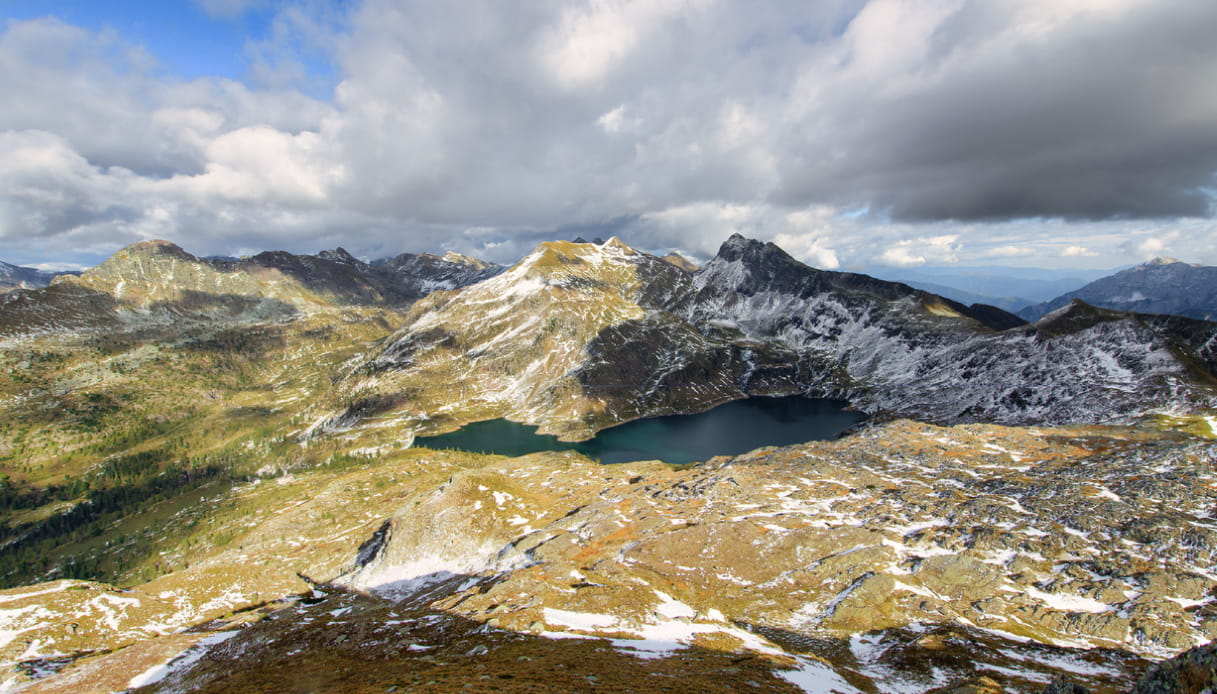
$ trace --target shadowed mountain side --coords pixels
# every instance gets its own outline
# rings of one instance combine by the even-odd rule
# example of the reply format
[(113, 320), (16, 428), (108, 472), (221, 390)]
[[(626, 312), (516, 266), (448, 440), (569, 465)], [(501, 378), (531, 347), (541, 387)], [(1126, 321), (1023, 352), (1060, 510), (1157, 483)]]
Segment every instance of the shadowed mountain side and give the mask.
[(589, 425), (618, 424), (638, 418), (701, 412), (723, 403), (761, 393), (768, 395), (806, 394), (811, 397), (828, 397), (840, 391), (832, 385), (839, 379), (830, 366), (811, 357), (761, 343), (727, 342), (720, 336), (705, 335), (670, 314), (655, 312), (643, 319), (627, 321), (606, 328), (586, 346), (587, 359), (574, 373), (586, 398), (605, 402), (603, 420), (588, 421)]
[(83, 330), (118, 328), (122, 324), (116, 313), (118, 305), (112, 295), (83, 286), (69, 283), (62, 283), (39, 289), (18, 289), (0, 296), (0, 337), (23, 337), (50, 332), (68, 333)]
[(1061, 295), (1048, 301), (1026, 307), (1018, 312), (1024, 318), (1034, 320), (1079, 299), (1099, 307), (1144, 313), (1178, 315), (1195, 319), (1214, 320), (1217, 316), (1217, 267), (1189, 264), (1169, 258), (1157, 258), (1145, 263), (1096, 280), (1078, 289)]
[(400, 277), (417, 282), (420, 291), (425, 294), (438, 290), (450, 290), (470, 285), (495, 276), (505, 271), (506, 267), (489, 263), (452, 252), (442, 256), (426, 253), (415, 254), (409, 253), (373, 261), (372, 265), (380, 269), (388, 270)]
[[(322, 585), (326, 598), (279, 606), (270, 616), (211, 648), (197, 664), (154, 685), (135, 689), (132, 694), (153, 694), (187, 690), (198, 694), (309, 692), (316, 694), (382, 694), (386, 691), (515, 693), (522, 692), (713, 692), (733, 694), (748, 685), (749, 691), (794, 694), (803, 691), (773, 672), (775, 667), (790, 663), (783, 659), (694, 646), (670, 655), (645, 651), (640, 655), (605, 639), (553, 639), (488, 628), (485, 624), (425, 607), (425, 600), (388, 601), (353, 593)], [(93, 666), (98, 674), (120, 665), (121, 652)], [(450, 576), (437, 588), (460, 584), (470, 577)], [(32, 688), (31, 694), (51, 689)]]
[(0, 261), (0, 293), (15, 289), (25, 289), (40, 288), (49, 285), (53, 278), (60, 274), (79, 275), (79, 271), (45, 271), (34, 268), (18, 266)]
[(186, 289), (178, 290), (173, 298), (148, 302), (137, 309), (132, 309), (108, 293), (66, 282), (35, 290), (16, 290), (0, 300), (0, 337), (28, 337), (48, 332), (71, 333), (112, 330), (127, 331), (161, 328), (185, 329), (187, 324), (279, 321), (297, 317), (301, 310), (296, 306), (283, 300), (238, 294), (214, 294)]

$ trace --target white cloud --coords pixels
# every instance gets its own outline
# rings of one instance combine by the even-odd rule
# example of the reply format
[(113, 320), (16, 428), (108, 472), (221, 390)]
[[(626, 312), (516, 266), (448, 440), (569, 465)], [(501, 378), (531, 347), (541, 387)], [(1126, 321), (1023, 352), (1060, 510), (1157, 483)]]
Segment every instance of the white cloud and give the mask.
[(1150, 236), (1139, 241), (1136, 246), (1136, 252), (1145, 259), (1149, 259), (1160, 256), (1170, 255), (1175, 243), (1180, 235), (1178, 232), (1168, 232), (1158, 235)]
[[(643, 248), (679, 248), (704, 259), (732, 232), (777, 242), (802, 261), (824, 268), (951, 263), (995, 258), (1015, 262), (1118, 264), (1166, 250), (1196, 261), (1217, 263), (1217, 231), (1209, 216), (1168, 212), (1195, 208), (1196, 179), (1210, 180), (1217, 164), (1199, 145), (1217, 136), (1217, 96), (1206, 84), (1217, 55), (1199, 29), (1208, 10), (1181, 2), (1077, 0), (985, 3), (972, 0), (848, 0), (820, 3), (729, 3), (706, 0), (613, 0), (433, 3), (364, 0), (340, 18), (320, 3), (291, 4), (278, 12), (270, 40), (250, 49), (260, 67), (255, 87), (224, 79), (180, 80), (165, 76), (146, 52), (111, 33), (92, 33), (52, 20), (10, 23), (0, 34), (0, 91), (10, 95), (0, 119), (0, 256), (111, 248), (148, 235), (166, 236), (204, 254), (276, 246), (304, 252), (339, 244), (368, 255), (449, 248), (509, 261), (540, 239), (574, 228), (617, 232)], [(334, 62), (340, 77), (325, 101), (302, 93), (302, 42)], [(250, 10), (252, 0), (198, 0), (217, 17)], [(1110, 191), (1127, 191), (1142, 207), (1112, 208)], [(1156, 226), (1110, 215), (1161, 217)], [(1143, 69), (1166, 77), (1145, 81)]]
[(895, 245), (884, 250), (877, 258), (879, 264), (901, 267), (909, 267), (930, 264), (952, 264), (958, 262), (958, 254), (962, 247), (958, 242), (959, 237), (956, 233), (929, 237), (899, 240)]
[(976, 257), (991, 258), (1009, 258), (1033, 255), (1036, 252), (1034, 248), (1025, 246), (1003, 245), (978, 252)]
[(554, 81), (564, 88), (582, 88), (599, 86), (624, 62), (632, 56), (643, 42), (653, 37), (664, 23), (686, 13), (695, 11), (711, 3), (702, 0), (590, 0), (568, 4), (554, 24), (544, 32), (539, 43), (539, 60)]
[(927, 262), (925, 257), (920, 255), (915, 255), (912, 251), (910, 242), (900, 242), (897, 246), (886, 249), (878, 258), (880, 264), (902, 267), (910, 267), (923, 265)]
[(1090, 250), (1085, 247), (1076, 245), (1066, 246), (1061, 252), (1061, 255), (1067, 257), (1094, 257), (1100, 255), (1096, 252)]

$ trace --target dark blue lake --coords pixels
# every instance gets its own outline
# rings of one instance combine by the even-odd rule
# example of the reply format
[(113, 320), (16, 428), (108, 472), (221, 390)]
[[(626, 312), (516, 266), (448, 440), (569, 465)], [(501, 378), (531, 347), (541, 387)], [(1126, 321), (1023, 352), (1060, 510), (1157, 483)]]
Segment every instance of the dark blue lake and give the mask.
[(536, 434), (536, 428), (501, 419), (472, 423), (457, 431), (438, 436), (415, 439), (415, 445), (435, 449), (452, 449), (517, 456), (535, 452), (574, 450), (606, 464), (656, 459), (675, 464), (703, 461), (718, 455), (736, 455), (764, 446), (779, 446), (833, 438), (866, 417), (862, 413), (845, 410), (846, 402), (792, 396), (777, 398), (756, 397), (727, 403), (700, 414), (667, 416), (633, 421), (602, 431), (591, 440), (577, 443), (560, 442), (556, 437)]

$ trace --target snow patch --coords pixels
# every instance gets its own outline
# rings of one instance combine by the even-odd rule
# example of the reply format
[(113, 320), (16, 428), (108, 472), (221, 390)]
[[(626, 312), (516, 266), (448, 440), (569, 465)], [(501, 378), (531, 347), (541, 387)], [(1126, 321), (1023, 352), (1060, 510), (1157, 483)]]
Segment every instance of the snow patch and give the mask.
[(176, 672), (183, 672), (203, 657), (211, 646), (223, 642), (236, 635), (238, 631), (228, 631), (212, 635), (201, 640), (189, 648), (165, 662), (152, 667), (131, 679), (126, 686), (129, 690), (157, 683)]
[(617, 617), (605, 614), (574, 612), (546, 607), (543, 612), (545, 622), (552, 625), (581, 630), (590, 631), (616, 626), (619, 622)]
[(1028, 585), (1025, 589), (1026, 594), (1053, 609), (1069, 612), (1076, 612), (1099, 613), (1113, 611), (1113, 607), (1100, 601), (1080, 596), (1048, 593)]
[(776, 674), (809, 694), (861, 694), (860, 690), (852, 686), (830, 667), (824, 663), (817, 660), (799, 657), (799, 668), (792, 670), (777, 670)]

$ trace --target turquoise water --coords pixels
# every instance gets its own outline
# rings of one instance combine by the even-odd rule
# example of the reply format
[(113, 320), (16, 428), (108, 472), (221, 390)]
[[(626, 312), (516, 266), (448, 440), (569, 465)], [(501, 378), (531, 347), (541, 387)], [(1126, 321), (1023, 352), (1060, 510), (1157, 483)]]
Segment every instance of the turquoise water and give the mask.
[(455, 432), (438, 436), (415, 439), (415, 445), (435, 449), (454, 449), (514, 456), (543, 451), (575, 450), (605, 464), (657, 459), (676, 464), (703, 461), (718, 455), (736, 455), (763, 446), (778, 446), (833, 438), (866, 417), (860, 413), (845, 410), (846, 402), (793, 396), (778, 398), (758, 397), (730, 402), (700, 414), (667, 416), (633, 421), (603, 431), (589, 441), (574, 443), (559, 442), (556, 437), (536, 434), (535, 428), (501, 419), (472, 423)]

